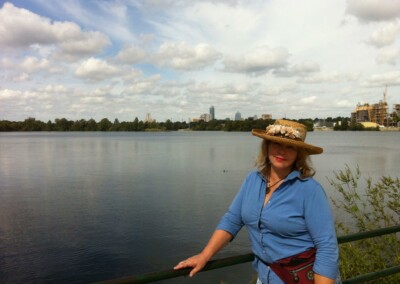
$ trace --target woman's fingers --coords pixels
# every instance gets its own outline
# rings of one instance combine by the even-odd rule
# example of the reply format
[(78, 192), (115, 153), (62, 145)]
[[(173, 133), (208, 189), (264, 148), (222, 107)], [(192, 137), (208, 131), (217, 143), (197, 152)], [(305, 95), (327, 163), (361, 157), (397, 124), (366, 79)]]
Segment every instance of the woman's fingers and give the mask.
[(195, 256), (180, 262), (174, 267), (175, 270), (192, 267), (193, 268), (190, 273), (189, 276), (192, 277), (198, 272), (205, 266), (205, 264), (202, 258), (198, 256)]
[(190, 277), (192, 277), (203, 268), (202, 266), (198, 265), (194, 267), (189, 274)]
[(188, 262), (189, 261), (184, 260), (186, 261), (182, 261), (177, 264), (174, 268), (175, 269), (180, 269), (184, 268), (191, 267)]

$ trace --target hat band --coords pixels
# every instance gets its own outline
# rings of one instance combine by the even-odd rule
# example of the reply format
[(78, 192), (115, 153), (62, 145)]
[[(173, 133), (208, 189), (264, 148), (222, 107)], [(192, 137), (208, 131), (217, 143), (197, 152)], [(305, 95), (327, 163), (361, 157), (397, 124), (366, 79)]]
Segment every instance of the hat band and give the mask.
[(303, 141), (303, 139), (301, 133), (293, 127), (281, 125), (271, 125), (266, 128), (266, 133), (267, 135), (276, 136), (292, 139), (292, 140)]

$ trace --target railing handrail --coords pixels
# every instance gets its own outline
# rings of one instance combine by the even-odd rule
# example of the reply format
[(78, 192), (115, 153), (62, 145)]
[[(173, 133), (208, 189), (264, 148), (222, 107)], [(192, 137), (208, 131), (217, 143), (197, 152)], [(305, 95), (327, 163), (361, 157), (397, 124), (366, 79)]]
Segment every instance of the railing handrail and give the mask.
[[(192, 268), (186, 268), (188, 269), (175, 270), (171, 269), (162, 271), (146, 273), (141, 275), (131, 276), (110, 280), (98, 282), (98, 284), (118, 284), (133, 283), (131, 284), (148, 283), (188, 275)], [(400, 232), (400, 225), (398, 225), (365, 232), (361, 232), (338, 237), (338, 243), (341, 244), (384, 235)], [(254, 258), (254, 253), (245, 254), (229, 257), (212, 260), (208, 262), (202, 271), (207, 271), (221, 268), (243, 263), (252, 261)], [(369, 279), (371, 280), (390, 275), (395, 274), (400, 272), (400, 266), (396, 266), (387, 269), (362, 275), (348, 280), (343, 280), (343, 284), (357, 283), (361, 283)]]
[(390, 234), (400, 232), (400, 225), (395, 225), (397, 226), (394, 226), (383, 228), (373, 230), (369, 231), (356, 233), (344, 236), (342, 236), (338, 237), (338, 243), (341, 244), (360, 240)]

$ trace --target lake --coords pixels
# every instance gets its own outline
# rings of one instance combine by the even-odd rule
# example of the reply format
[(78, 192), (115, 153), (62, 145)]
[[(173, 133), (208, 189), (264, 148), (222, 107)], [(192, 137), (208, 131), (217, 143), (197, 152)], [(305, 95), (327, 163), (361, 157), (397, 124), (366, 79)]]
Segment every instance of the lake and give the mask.
[[(151, 133), (72, 132), (64, 133), (0, 133), (0, 271), (0, 283), (88, 283), (172, 268), (179, 261), (200, 251), (208, 240), (219, 220), (228, 207), (248, 172), (252, 168), (262, 140), (247, 133), (178, 131)], [(333, 172), (344, 169), (346, 164), (353, 169), (358, 165), (364, 177), (369, 176), (376, 180), (383, 175), (398, 177), (400, 161), (400, 132), (321, 132), (308, 133), (307, 142), (323, 147), (325, 153), (312, 157), (313, 166), (317, 171), (315, 178), (321, 182), (330, 198), (335, 198), (335, 193), (326, 178), (333, 178)], [(170, 280), (163, 283), (220, 283), (221, 279), (229, 283), (248, 283), (254, 275), (250, 262), (238, 266), (198, 274), (194, 279), (182, 278)], [(242, 230), (238, 237), (216, 257), (222, 257), (251, 252), (246, 231)]]

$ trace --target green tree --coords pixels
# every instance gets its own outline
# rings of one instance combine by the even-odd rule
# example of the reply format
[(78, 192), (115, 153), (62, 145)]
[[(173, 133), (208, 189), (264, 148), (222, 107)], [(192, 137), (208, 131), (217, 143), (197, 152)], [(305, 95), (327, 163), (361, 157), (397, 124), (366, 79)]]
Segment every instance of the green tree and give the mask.
[(97, 130), (102, 131), (108, 131), (112, 126), (112, 125), (111, 121), (107, 118), (104, 118), (98, 123)]
[(114, 122), (109, 130), (112, 131), (120, 131), (121, 125), (118, 119), (116, 117), (114, 121)]
[(349, 130), (350, 128), (350, 119), (348, 118), (337, 117), (335, 120), (336, 124), (335, 123), (334, 130), (337, 131), (342, 131)]
[(50, 121), (52, 120), (48, 120), (48, 122), (47, 122), (45, 127), (45, 131), (53, 131), (54, 129), (54, 124)]
[(223, 129), (225, 131), (232, 131), (233, 129), (233, 125), (232, 121), (226, 121)]
[(137, 129), (134, 130), (136, 131), (144, 131), (146, 129), (145, 125), (143, 121), (139, 121), (137, 125)]
[(139, 130), (139, 121), (137, 117), (136, 116), (133, 122), (133, 128), (130, 130), (137, 131)]
[(1, 121), (0, 122), (0, 131), (16, 131), (20, 130), (19, 124), (18, 123), (5, 120)]
[(360, 131), (365, 130), (365, 127), (360, 123), (355, 123), (357, 124), (353, 124), (350, 126), (350, 130), (356, 131)]
[(314, 126), (313, 121), (312, 119), (299, 119), (298, 122), (303, 124), (307, 127), (307, 131), (313, 131), (314, 129), (313, 124)]
[(218, 131), (222, 129), (221, 121), (219, 120), (214, 119), (207, 123), (206, 129), (210, 131)]
[(174, 130), (174, 125), (170, 119), (167, 119), (165, 123), (165, 129), (170, 131), (173, 130)]
[(188, 124), (186, 122), (182, 122), (178, 121), (176, 122), (174, 122), (173, 125), (173, 130), (185, 129), (189, 128)]
[(82, 119), (78, 121), (76, 121), (74, 122), (71, 127), (71, 131), (85, 131), (85, 130), (87, 126), (87, 121), (83, 119)]
[(96, 131), (97, 129), (97, 124), (95, 120), (91, 118), (91, 119), (88, 120), (86, 125), (85, 127), (85, 131)]
[(65, 118), (57, 119), (59, 118), (55, 119), (55, 130), (60, 131), (70, 131), (73, 124), (73, 121), (69, 121)]
[(23, 123), (22, 124), (22, 130), (25, 131), (41, 131), (45, 129), (45, 124), (42, 122), (35, 119), (35, 118), (30, 117), (26, 119), (25, 119)]

